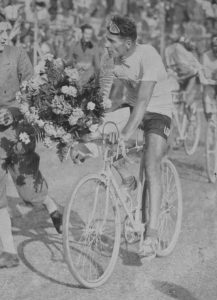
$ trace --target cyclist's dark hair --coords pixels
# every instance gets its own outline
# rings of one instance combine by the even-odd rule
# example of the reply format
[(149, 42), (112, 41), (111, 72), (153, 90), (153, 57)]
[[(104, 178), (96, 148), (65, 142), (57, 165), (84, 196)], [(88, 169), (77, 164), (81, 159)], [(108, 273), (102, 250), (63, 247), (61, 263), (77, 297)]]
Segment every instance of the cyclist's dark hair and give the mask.
[(136, 41), (137, 37), (137, 29), (135, 21), (130, 18), (127, 16), (114, 15), (111, 19), (111, 21), (115, 23), (118, 27), (120, 31), (120, 35), (119, 36), (125, 39), (125, 38), (129, 38), (133, 41)]
[(93, 30), (93, 27), (92, 26), (88, 24), (85, 24), (80, 27), (80, 28), (82, 32), (82, 33), (86, 30), (84, 29), (89, 29)]

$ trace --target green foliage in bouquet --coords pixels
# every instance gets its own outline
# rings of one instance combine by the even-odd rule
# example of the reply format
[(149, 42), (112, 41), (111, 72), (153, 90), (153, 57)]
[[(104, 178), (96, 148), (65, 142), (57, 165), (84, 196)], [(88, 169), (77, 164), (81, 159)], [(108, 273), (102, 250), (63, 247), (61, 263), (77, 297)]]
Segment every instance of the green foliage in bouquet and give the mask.
[(106, 109), (111, 105), (108, 101), (103, 101), (99, 86), (96, 77), (91, 78), (85, 85), (81, 86), (79, 82), (79, 73), (77, 69), (73, 68), (65, 68), (61, 59), (54, 59), (51, 55), (47, 55), (35, 68), (35, 74), (33, 78), (27, 82), (23, 82), (21, 88), (16, 97), (20, 105), (20, 110), (23, 115), (23, 120), (20, 124), (21, 128), (26, 124), (34, 128), (35, 136), (41, 138), (46, 146), (48, 146), (54, 143), (57, 145), (57, 154), (61, 160), (65, 157), (66, 149), (68, 149), (80, 140), (82, 136), (96, 130), (101, 123)]

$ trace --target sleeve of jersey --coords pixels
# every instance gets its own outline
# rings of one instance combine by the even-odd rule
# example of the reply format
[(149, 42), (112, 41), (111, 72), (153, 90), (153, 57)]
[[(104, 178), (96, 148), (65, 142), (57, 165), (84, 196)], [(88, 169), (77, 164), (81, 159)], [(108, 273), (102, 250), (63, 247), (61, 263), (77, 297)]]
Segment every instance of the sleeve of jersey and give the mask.
[(113, 82), (114, 73), (113, 72), (114, 66), (113, 59), (110, 59), (108, 55), (106, 54), (104, 54), (101, 59), (100, 68), (99, 82), (100, 86), (100, 91), (103, 97), (103, 98), (108, 99), (110, 94), (111, 89)]
[(150, 50), (145, 52), (144, 51), (141, 61), (141, 73), (140, 80), (143, 81), (152, 81), (157, 82), (158, 80), (158, 75), (160, 66), (161, 68), (162, 62), (161, 58), (160, 56), (154, 48), (153, 47), (147, 50)]

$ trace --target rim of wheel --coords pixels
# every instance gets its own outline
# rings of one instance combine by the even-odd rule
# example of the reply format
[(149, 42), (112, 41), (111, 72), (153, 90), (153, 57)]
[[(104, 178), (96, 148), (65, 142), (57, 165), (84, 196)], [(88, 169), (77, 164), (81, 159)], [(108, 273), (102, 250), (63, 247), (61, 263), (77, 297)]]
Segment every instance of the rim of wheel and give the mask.
[(194, 116), (195, 116), (195, 120), (192, 120), (188, 121), (185, 138), (184, 143), (185, 148), (186, 152), (188, 155), (192, 155), (196, 150), (199, 142), (200, 136), (200, 129), (201, 131), (200, 124), (200, 113), (197, 111)]
[(182, 195), (181, 186), (178, 174), (172, 162), (166, 159), (162, 163), (162, 175), (163, 195), (160, 214), (158, 220), (158, 231), (159, 243), (157, 253), (158, 256), (165, 256), (171, 253), (175, 246), (176, 245), (181, 228), (182, 214)]
[(108, 279), (112, 272), (118, 256), (120, 241), (120, 217), (118, 208), (115, 202), (110, 198), (112, 197), (107, 188), (105, 182), (101, 180), (101, 177), (94, 175), (92, 176), (88, 175), (81, 180), (76, 187), (65, 209), (64, 216), (63, 241), (65, 257), (69, 268), (72, 274), (79, 282), (82, 285), (89, 288), (93, 288), (102, 285)]

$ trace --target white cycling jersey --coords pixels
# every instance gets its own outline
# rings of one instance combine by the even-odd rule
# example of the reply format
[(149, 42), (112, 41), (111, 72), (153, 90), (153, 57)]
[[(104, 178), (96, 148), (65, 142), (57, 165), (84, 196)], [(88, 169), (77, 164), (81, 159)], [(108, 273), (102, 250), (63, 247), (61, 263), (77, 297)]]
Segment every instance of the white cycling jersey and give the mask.
[[(158, 53), (155, 48), (150, 45), (144, 45), (136, 44), (135, 52), (119, 64), (113, 64), (113, 75), (123, 82), (127, 90), (125, 102), (134, 107), (136, 104), (138, 93), (138, 86), (141, 81), (155, 81), (156, 83), (154, 88), (153, 93), (147, 108), (147, 112), (153, 112), (165, 115), (171, 117), (172, 113), (172, 101), (170, 81), (168, 79), (168, 75), (167, 73), (161, 57)], [(107, 82), (105, 79), (106, 84), (106, 88), (104, 91), (104, 96), (108, 91), (110, 86), (109, 82), (109, 78), (111, 78), (111, 68), (112, 64), (111, 59), (107, 59), (110, 61), (109, 65), (110, 67), (108, 73), (106, 74), (106, 69), (103, 64), (106, 60), (106, 56), (105, 56), (102, 63), (102, 73), (101, 82), (103, 85), (103, 81), (102, 77), (107, 76)]]

